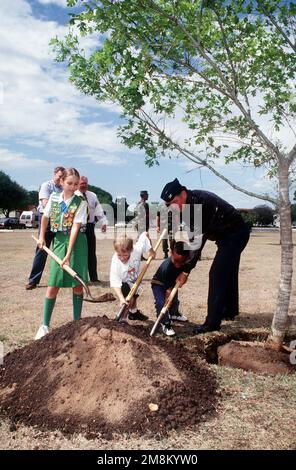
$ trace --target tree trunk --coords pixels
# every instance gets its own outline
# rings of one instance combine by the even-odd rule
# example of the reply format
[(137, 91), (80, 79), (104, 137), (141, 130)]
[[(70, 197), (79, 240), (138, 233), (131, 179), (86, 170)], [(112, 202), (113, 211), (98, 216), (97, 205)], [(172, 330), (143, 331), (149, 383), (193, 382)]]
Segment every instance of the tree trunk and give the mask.
[(279, 203), (280, 225), (281, 247), (281, 269), (278, 294), (276, 309), (273, 319), (271, 328), (272, 332), (268, 340), (268, 344), (280, 348), (282, 344), (285, 335), (288, 319), (289, 307), (291, 292), (293, 268), (293, 246), (291, 220), (291, 212), (289, 196), (289, 182), (288, 178), (289, 174), (289, 163), (284, 159), (279, 162)]

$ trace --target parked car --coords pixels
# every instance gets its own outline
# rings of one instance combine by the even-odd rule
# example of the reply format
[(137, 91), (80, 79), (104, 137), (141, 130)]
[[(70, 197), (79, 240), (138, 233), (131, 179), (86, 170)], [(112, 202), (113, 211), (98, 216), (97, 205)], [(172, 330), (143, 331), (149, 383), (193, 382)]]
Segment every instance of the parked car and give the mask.
[(127, 224), (123, 222), (118, 222), (117, 224), (116, 222), (114, 226), (117, 228), (125, 228)]
[(26, 227), (26, 226), (20, 223), (18, 217), (10, 217), (6, 218), (0, 218), (0, 229), (25, 229)]
[(35, 211), (31, 210), (32, 211), (23, 211), (20, 217), (20, 223), (24, 225), (29, 228), (36, 228), (39, 226), (38, 215), (38, 214), (36, 210)]

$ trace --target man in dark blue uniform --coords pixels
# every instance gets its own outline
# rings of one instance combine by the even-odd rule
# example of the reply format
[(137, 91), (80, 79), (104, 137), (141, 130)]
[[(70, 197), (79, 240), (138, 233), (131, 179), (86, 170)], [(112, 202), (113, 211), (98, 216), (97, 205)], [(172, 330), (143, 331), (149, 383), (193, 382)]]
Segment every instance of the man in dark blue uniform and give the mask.
[[(239, 301), (238, 278), (240, 258), (242, 252), (248, 242), (250, 233), (239, 212), (231, 205), (213, 193), (201, 190), (189, 190), (176, 179), (167, 184), (162, 191), (161, 196), (168, 206), (172, 206), (182, 212), (184, 221), (186, 225), (192, 250), (190, 260), (184, 268), (178, 279), (181, 285), (185, 284), (187, 277), (184, 273), (189, 273), (195, 267), (207, 239), (215, 241), (218, 248), (209, 273), (208, 308), (208, 312), (204, 324), (197, 326), (195, 330), (196, 334), (219, 330), (222, 319), (233, 320), (239, 313)], [(201, 207), (201, 213), (197, 209)], [(200, 217), (195, 216), (200, 213)]]

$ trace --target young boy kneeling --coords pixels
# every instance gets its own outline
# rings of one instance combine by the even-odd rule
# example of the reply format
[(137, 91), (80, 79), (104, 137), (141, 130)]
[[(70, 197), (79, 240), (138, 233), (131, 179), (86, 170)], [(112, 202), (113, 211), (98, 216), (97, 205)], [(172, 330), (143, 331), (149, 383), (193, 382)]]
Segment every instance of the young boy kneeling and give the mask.
[[(154, 275), (151, 284), (152, 289), (155, 301), (156, 314), (159, 315), (172, 289), (175, 285), (177, 277), (183, 272), (184, 266), (189, 259), (190, 252), (186, 243), (180, 241), (178, 242), (173, 240), (171, 246), (171, 256), (163, 261)], [(187, 317), (183, 315), (179, 312), (179, 307), (178, 292), (177, 292), (168, 311), (165, 314), (161, 321), (162, 330), (165, 335), (170, 336), (175, 335), (175, 332), (171, 325), (171, 321), (179, 321), (183, 322), (187, 321)]]
[[(139, 274), (140, 268), (141, 258), (143, 254), (148, 252), (150, 257), (151, 256), (155, 257), (155, 253), (151, 246), (151, 244), (146, 232), (143, 232), (140, 236), (137, 242), (133, 246), (133, 240), (124, 236), (117, 238), (114, 242), (114, 246), (115, 252), (112, 258), (110, 272), (110, 285), (114, 290), (121, 304), (125, 303), (125, 299), (136, 280)], [(138, 294), (136, 294), (133, 299), (129, 309), (128, 316), (128, 320), (148, 320), (147, 316), (137, 309), (137, 300)], [(122, 318), (123, 323), (127, 318)]]

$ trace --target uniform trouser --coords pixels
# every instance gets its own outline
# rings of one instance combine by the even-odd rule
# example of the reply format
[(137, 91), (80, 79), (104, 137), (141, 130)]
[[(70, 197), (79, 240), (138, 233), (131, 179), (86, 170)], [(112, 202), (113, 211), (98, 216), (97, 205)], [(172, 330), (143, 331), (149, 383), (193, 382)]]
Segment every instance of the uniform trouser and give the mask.
[(162, 248), (165, 255), (166, 253), (166, 256), (171, 248), (172, 241), (173, 239), (171, 234), (170, 233), (167, 237), (162, 240)]
[(88, 268), (90, 280), (91, 281), (93, 282), (98, 280), (97, 269), (96, 247), (95, 225), (94, 223), (87, 223), (86, 230), (85, 234), (86, 233), (88, 248)]
[[(29, 276), (29, 284), (35, 284), (35, 285), (39, 284), (44, 270), (47, 258), (47, 254), (44, 250), (37, 247), (36, 249), (32, 267), (31, 272)], [(45, 234), (45, 245), (49, 248), (52, 241), (54, 239), (55, 233), (50, 231), (50, 225), (48, 224)], [(38, 237), (39, 237), (41, 226), (41, 220), (43, 216), (39, 215), (39, 224)]]
[[(162, 286), (157, 284), (153, 284), (151, 285), (155, 301), (155, 305), (157, 317), (158, 317), (165, 303), (166, 299), (166, 289)], [(170, 323), (170, 316), (179, 314), (178, 313), (179, 303), (178, 296), (178, 292), (177, 292), (172, 302), (171, 306), (167, 311), (161, 321), (162, 324), (166, 324)]]
[(209, 275), (208, 308), (208, 312), (205, 323), (212, 327), (219, 327), (223, 318), (228, 317), (234, 318), (239, 312), (239, 296), (238, 279), (240, 259), (241, 254), (249, 240), (250, 233), (247, 227), (243, 226), (222, 240), (216, 242), (218, 249), (211, 267)]

